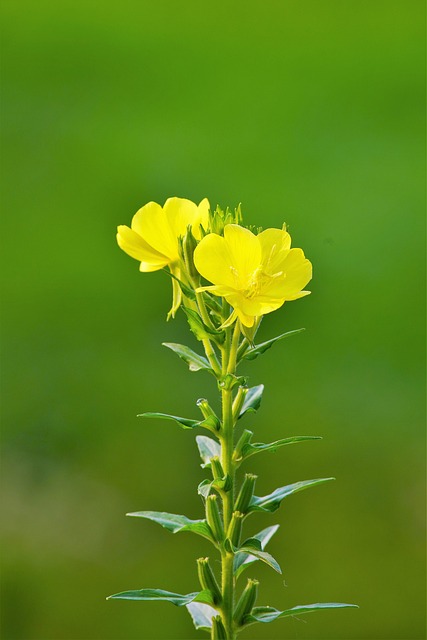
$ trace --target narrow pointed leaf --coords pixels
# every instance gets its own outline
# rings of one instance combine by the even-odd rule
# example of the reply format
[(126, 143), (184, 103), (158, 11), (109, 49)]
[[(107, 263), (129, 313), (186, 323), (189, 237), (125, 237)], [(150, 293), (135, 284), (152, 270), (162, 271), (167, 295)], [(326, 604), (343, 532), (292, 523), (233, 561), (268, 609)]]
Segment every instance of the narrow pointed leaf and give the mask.
[(184, 305), (181, 305), (187, 317), (188, 323), (192, 332), (198, 340), (213, 339), (219, 342), (223, 342), (225, 335), (223, 331), (212, 329), (205, 324), (199, 314), (195, 311), (189, 308)]
[(218, 489), (227, 491), (231, 486), (231, 477), (227, 475), (222, 478), (218, 478), (213, 480), (204, 479), (198, 486), (198, 494), (202, 496), (205, 500), (210, 494), (213, 487)]
[(279, 565), (272, 555), (262, 550), (261, 542), (257, 538), (252, 538), (245, 541), (242, 545), (239, 550), (248, 554), (263, 562), (272, 568), (280, 574), (282, 573), (281, 569)]
[(250, 615), (246, 616), (244, 620), (244, 625), (247, 625), (259, 622), (266, 623), (272, 622), (279, 618), (299, 615), (325, 609), (348, 608), (358, 608), (358, 606), (353, 604), (339, 603), (316, 603), (318, 604), (300, 605), (284, 611), (280, 611), (272, 607), (255, 607)]
[(188, 604), (194, 600), (199, 594), (198, 592), (183, 595), (159, 589), (142, 589), (138, 590), (133, 590), (121, 592), (110, 596), (106, 599), (144, 600), (145, 601), (166, 601), (178, 606), (183, 606)]
[(296, 436), (283, 439), (270, 443), (266, 444), (262, 443), (249, 443), (244, 446), (242, 452), (242, 460), (263, 451), (270, 452), (274, 452), (278, 449), (284, 446), (296, 443), (301, 442), (312, 440), (316, 440), (323, 439), (319, 436)]
[(243, 416), (246, 412), (255, 412), (259, 409), (261, 402), (264, 389), (264, 385), (261, 384), (250, 388), (247, 393), (239, 415), (239, 418)]
[(186, 605), (186, 607), (190, 614), (194, 625), (197, 630), (204, 630), (209, 632), (212, 627), (212, 620), (213, 616), (217, 615), (216, 610), (211, 606), (196, 602), (194, 601)]
[(214, 541), (210, 528), (205, 520), (192, 520), (182, 515), (172, 514), (164, 512), (146, 511), (127, 513), (126, 515), (133, 517), (138, 517), (150, 520), (159, 524), (166, 529), (174, 533), (185, 531), (193, 532), (206, 538), (211, 541)]
[(288, 496), (313, 486), (327, 482), (336, 479), (331, 477), (332, 478), (325, 478), (302, 481), (276, 489), (274, 492), (266, 496), (260, 497), (254, 496), (251, 501), (248, 512), (256, 511), (273, 512), (278, 509), (283, 499)]
[[(237, 579), (245, 569), (258, 560), (252, 555), (240, 551), (236, 553), (234, 561), (234, 571)], [(253, 537), (261, 542), (261, 549), (264, 550), (266, 545), (276, 532), (280, 525), (274, 525), (264, 529)]]
[(289, 331), (267, 341), (255, 346), (250, 348), (244, 353), (243, 358), (249, 360), (253, 360), (266, 351), (274, 344), (277, 342), (293, 335), (295, 335), (305, 330), (306, 329), (302, 328), (301, 329)]
[(207, 370), (213, 374), (213, 371), (208, 361), (205, 357), (198, 354), (188, 347), (177, 343), (161, 343), (165, 346), (175, 352), (189, 367), (190, 371)]
[(161, 418), (174, 421), (178, 423), (182, 428), (187, 429), (192, 429), (201, 425), (200, 421), (185, 418), (181, 417), (158, 412), (146, 412), (141, 414), (136, 417), (140, 417), (157, 418), (155, 419)]
[(196, 440), (200, 455), (203, 461), (202, 468), (206, 468), (210, 467), (210, 461), (212, 457), (221, 457), (221, 445), (213, 439), (206, 436), (197, 436)]

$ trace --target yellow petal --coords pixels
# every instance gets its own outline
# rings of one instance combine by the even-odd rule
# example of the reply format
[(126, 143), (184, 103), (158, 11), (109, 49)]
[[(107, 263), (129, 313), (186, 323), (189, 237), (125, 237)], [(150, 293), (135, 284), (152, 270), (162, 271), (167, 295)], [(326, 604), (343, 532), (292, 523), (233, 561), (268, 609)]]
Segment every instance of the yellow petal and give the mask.
[(298, 248), (290, 250), (284, 259), (278, 266), (284, 275), (275, 278), (263, 287), (259, 295), (276, 298), (281, 298), (289, 300), (296, 299), (296, 297), (312, 278), (312, 266), (310, 261), (306, 259), (302, 250)]
[(224, 226), (224, 238), (227, 249), (229, 262), (234, 278), (234, 288), (242, 290), (247, 289), (251, 282), (255, 272), (260, 266), (262, 254), (259, 239), (251, 232), (240, 225), (232, 224)]
[(202, 239), (194, 251), (194, 261), (196, 268), (205, 279), (217, 285), (224, 285), (233, 289), (235, 286), (236, 280), (233, 272), (228, 249), (224, 238), (216, 234), (212, 233)]
[(279, 265), (289, 251), (291, 244), (291, 237), (286, 231), (279, 229), (271, 228), (263, 231), (257, 236), (261, 245), (263, 270), (267, 273), (272, 275), (280, 271)]
[[(118, 226), (117, 240), (119, 247), (132, 257), (140, 261), (141, 263), (140, 270), (145, 271), (154, 271), (162, 268), (167, 265), (168, 259), (163, 255), (155, 250), (143, 240), (139, 234), (125, 225)], [(141, 268), (143, 264), (145, 268)]]
[(172, 262), (178, 260), (178, 244), (177, 239), (170, 226), (164, 210), (160, 205), (154, 202), (149, 202), (139, 210), (134, 216), (132, 220), (132, 229), (136, 231), (148, 244), (168, 258), (168, 262)]
[(188, 225), (198, 224), (199, 217), (199, 210), (196, 204), (189, 200), (184, 198), (172, 197), (167, 200), (163, 208), (169, 227), (178, 247), (177, 240), (179, 236), (184, 236), (187, 230)]
[(197, 219), (193, 224), (192, 230), (193, 234), (198, 240), (201, 238), (201, 233), (200, 226), (201, 224), (206, 231), (209, 225), (209, 216), (210, 204), (208, 199), (204, 198), (198, 205), (198, 215)]

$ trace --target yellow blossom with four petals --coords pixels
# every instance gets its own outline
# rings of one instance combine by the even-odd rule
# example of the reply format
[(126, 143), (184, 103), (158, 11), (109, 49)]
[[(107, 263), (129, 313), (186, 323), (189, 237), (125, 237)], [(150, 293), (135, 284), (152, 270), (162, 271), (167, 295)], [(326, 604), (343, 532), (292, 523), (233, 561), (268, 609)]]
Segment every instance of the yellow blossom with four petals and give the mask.
[(214, 285), (199, 288), (199, 291), (208, 291), (217, 296), (223, 296), (234, 310), (232, 318), (237, 316), (245, 327), (252, 327), (258, 317), (276, 310), (287, 301), (295, 300), (311, 293), (303, 290), (312, 277), (312, 266), (300, 248), (291, 248), (291, 236), (284, 230), (272, 228), (263, 231), (256, 236), (246, 228), (230, 223), (224, 227), (224, 237), (213, 233), (204, 237), (195, 249), (194, 256), (195, 265), (200, 274)]
[[(167, 267), (175, 277), (181, 278), (181, 271), (179, 251), (179, 238), (185, 234), (189, 225), (195, 238), (199, 240), (201, 236), (200, 224), (206, 229), (208, 225), (209, 201), (205, 198), (198, 205), (185, 198), (172, 197), (167, 200), (163, 207), (155, 202), (150, 202), (139, 209), (132, 219), (131, 227), (123, 225), (118, 227), (117, 238), (118, 245), (129, 255), (140, 262), (140, 271), (151, 272)], [(181, 302), (181, 291), (178, 282), (173, 278), (173, 305), (170, 313), (173, 317)]]

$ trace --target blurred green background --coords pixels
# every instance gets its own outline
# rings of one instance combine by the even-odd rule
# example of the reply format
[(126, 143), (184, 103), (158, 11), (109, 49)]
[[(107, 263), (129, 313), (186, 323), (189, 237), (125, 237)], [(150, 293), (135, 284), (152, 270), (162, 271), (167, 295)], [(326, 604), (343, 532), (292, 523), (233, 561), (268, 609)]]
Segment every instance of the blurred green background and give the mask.
[(277, 521), (282, 526), (269, 548), (283, 567), (285, 581), (262, 565), (247, 574), (261, 579), (260, 603), (281, 608), (318, 601), (356, 602), (361, 610), (326, 612), (249, 628), (242, 637), (264, 639), (424, 639), (424, 385), (423, 130), (424, 108), (423, 40), (424, 4), (421, 0), (290, 0), (258, 2), (134, 2), (2, 0), (3, 327), (2, 438), (3, 636), (5, 640), (86, 640), (189, 639), (198, 637), (186, 612), (168, 605), (105, 601), (107, 595), (129, 588), (158, 587), (184, 593), (197, 589), (195, 558), (211, 551), (203, 539), (171, 535), (154, 524), (123, 517), (127, 511), (150, 509), (202, 516), (195, 486), (203, 479), (193, 434), (165, 422), (136, 420), (136, 413), (156, 409), (197, 418), (196, 398), (216, 395), (210, 376), (189, 373), (183, 363), (160, 345), (164, 341), (193, 343), (182, 315), (166, 325), (171, 286), (164, 273), (140, 274), (136, 263), (116, 247), (115, 226), (128, 223), (139, 206), (175, 195), (233, 206), (242, 201), (246, 223), (268, 226), (289, 223), (295, 246), (302, 246), (314, 265), (313, 294), (264, 319), (260, 340), (304, 325), (308, 331), (279, 345), (245, 369), (251, 383), (267, 385), (261, 412), (245, 421), (261, 441), (301, 434), (323, 435), (325, 439), (256, 458), (245, 469), (259, 474), (259, 494), (297, 480), (334, 475), (338, 481), (288, 499), (277, 514), (253, 517), (251, 533)]

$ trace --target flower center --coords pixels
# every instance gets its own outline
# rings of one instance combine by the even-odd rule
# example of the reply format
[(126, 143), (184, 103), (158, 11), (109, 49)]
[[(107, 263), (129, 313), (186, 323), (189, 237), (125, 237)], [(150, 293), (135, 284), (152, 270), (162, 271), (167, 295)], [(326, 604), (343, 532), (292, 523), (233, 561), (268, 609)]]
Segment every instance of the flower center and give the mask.
[(278, 272), (274, 274), (269, 274), (264, 271), (262, 264), (254, 271), (250, 280), (247, 288), (243, 291), (243, 295), (248, 299), (252, 299), (262, 294), (262, 291), (275, 279), (279, 277), (284, 277), (283, 271)]

